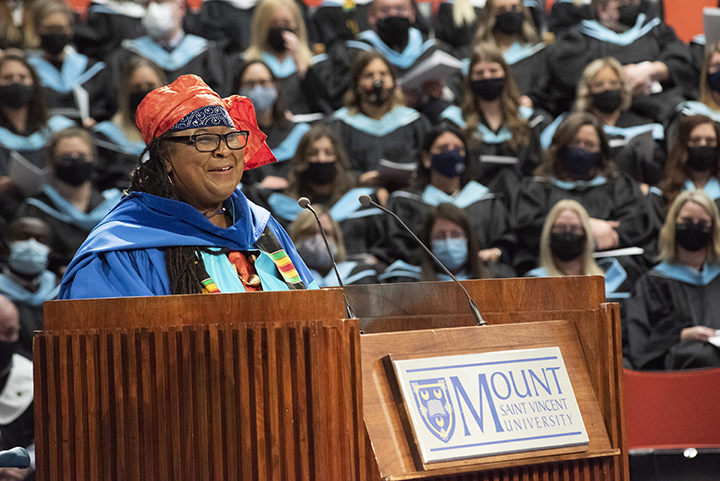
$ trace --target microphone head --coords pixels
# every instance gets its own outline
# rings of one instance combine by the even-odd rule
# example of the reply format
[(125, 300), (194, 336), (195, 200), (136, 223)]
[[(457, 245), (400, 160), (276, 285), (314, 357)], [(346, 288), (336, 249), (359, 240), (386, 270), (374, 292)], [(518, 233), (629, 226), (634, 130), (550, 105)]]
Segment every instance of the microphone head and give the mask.
[(310, 200), (306, 197), (302, 197), (298, 199), (298, 204), (301, 208), (305, 209), (306, 208), (311, 204)]
[(370, 196), (366, 195), (360, 195), (358, 199), (360, 203), (364, 206), (369, 206), (371, 201), (371, 200)]

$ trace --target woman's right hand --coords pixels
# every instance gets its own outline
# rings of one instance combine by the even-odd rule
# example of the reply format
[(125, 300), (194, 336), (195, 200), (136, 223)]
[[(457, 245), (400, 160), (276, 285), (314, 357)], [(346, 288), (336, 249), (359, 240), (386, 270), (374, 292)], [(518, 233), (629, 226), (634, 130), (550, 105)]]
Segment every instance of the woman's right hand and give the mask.
[(619, 221), (607, 221), (590, 217), (590, 228), (595, 239), (597, 251), (601, 251), (616, 248), (619, 246), (619, 236), (615, 229), (620, 225)]
[(680, 334), (680, 339), (684, 341), (689, 340), (696, 340), (703, 341), (707, 342), (710, 338), (714, 337), (718, 334), (714, 329), (704, 326), (696, 326), (692, 327), (683, 329)]

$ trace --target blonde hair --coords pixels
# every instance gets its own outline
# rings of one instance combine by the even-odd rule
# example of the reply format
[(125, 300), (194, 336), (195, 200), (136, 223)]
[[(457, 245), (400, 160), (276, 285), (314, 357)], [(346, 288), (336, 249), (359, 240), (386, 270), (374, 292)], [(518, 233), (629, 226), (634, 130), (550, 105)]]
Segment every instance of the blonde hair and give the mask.
[(267, 42), (267, 38), (273, 14), (278, 10), (283, 9), (291, 13), (296, 25), (296, 34), (298, 38), (301, 58), (306, 65), (310, 64), (312, 55), (308, 46), (308, 42), (307, 29), (304, 20), (300, 11), (294, 0), (262, 0), (256, 7), (255, 11), (252, 18), (251, 29), (251, 45), (247, 50), (245, 56), (246, 60), (261, 59), (261, 52), (271, 52), (272, 49)]
[(585, 208), (578, 201), (566, 199), (558, 202), (550, 211), (547, 216), (543, 227), (540, 239), (540, 265), (546, 269), (548, 276), (560, 276), (564, 275), (557, 267), (550, 246), (550, 239), (552, 227), (560, 215), (565, 211), (570, 211), (576, 213), (580, 219), (582, 225), (586, 236), (586, 241), (583, 256), (583, 266), (582, 271), (584, 275), (603, 275), (603, 271), (597, 264), (594, 259), (593, 254), (595, 246), (595, 240), (590, 227), (589, 216)]
[(720, 258), (720, 214), (717, 206), (713, 200), (702, 190), (691, 190), (680, 193), (675, 199), (668, 210), (665, 222), (659, 234), (659, 251), (658, 260), (671, 263), (676, 262), (675, 236), (676, 220), (679, 213), (683, 206), (688, 202), (693, 202), (703, 207), (710, 216), (712, 221), (712, 241), (706, 248), (706, 261), (714, 262)]
[(709, 86), (707, 82), (707, 76), (710, 65), (710, 60), (715, 53), (720, 53), (720, 41), (710, 48), (706, 47), (706, 51), (700, 75), (699, 88), (699, 96), (698, 100), (709, 107), (713, 110), (720, 110), (720, 106), (715, 100), (713, 95), (714, 91)]
[[(335, 242), (337, 246), (337, 254), (334, 255), (335, 261), (338, 263), (347, 261), (347, 256), (342, 231), (338, 222), (333, 219), (328, 209), (321, 205), (315, 205), (313, 206), (319, 218), (323, 216), (327, 216), (331, 223)], [(298, 242), (304, 231), (315, 225), (317, 221), (312, 213), (308, 210), (304, 210), (298, 214), (296, 220), (289, 226), (287, 232), (294, 244)]]
[(473, 25), (477, 19), (477, 16), (471, 0), (454, 0), (452, 7), (453, 24), (457, 27), (461, 27), (465, 25)]
[(474, 66), (481, 62), (489, 62), (501, 64), (505, 77), (505, 84), (500, 97), (501, 109), (503, 117), (503, 123), (507, 125), (511, 135), (509, 143), (511, 148), (516, 149), (520, 146), (528, 144), (530, 137), (529, 121), (520, 115), (520, 95), (511, 70), (505, 61), (501, 50), (492, 43), (483, 43), (474, 47), (469, 66), (468, 73), (464, 82), (464, 98), (462, 106), (462, 114), (466, 124), (465, 133), (472, 142), (482, 142), (477, 127), (481, 120), (481, 113), (477, 106), (477, 98), (471, 88), (471, 77)]
[(624, 111), (629, 109), (632, 102), (632, 91), (622, 66), (615, 58), (609, 57), (598, 59), (587, 65), (583, 72), (577, 87), (576, 101), (575, 105), (576, 111), (581, 111), (592, 112), (592, 100), (591, 83), (601, 70), (607, 67), (612, 69), (622, 84), (622, 102), (619, 110)]
[[(495, 43), (493, 32), (496, 20), (494, 0), (487, 0), (484, 9), (486, 13), (484, 20), (478, 25), (473, 42), (475, 44), (485, 42)], [(523, 0), (519, 0), (519, 4), (523, 11), (523, 21), (520, 36), (524, 43), (536, 44), (541, 41), (535, 29), (531, 14), (529, 10), (524, 4)]]

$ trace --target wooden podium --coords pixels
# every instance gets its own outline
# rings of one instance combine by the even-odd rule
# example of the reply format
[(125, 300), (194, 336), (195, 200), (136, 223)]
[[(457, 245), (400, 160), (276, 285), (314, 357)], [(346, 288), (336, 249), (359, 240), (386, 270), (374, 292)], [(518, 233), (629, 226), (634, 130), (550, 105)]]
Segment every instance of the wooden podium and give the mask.
[[(618, 304), (605, 304), (603, 277), (563, 277), (470, 281), (462, 282), (490, 325), (476, 328), (464, 295), (455, 283), (424, 283), (377, 286), (354, 286), (347, 289), (348, 298), (360, 319), (365, 334), (361, 336), (364, 416), (368, 438), (367, 471), (369, 480), (441, 479), (445, 481), (496, 480), (629, 480), (626, 439), (623, 426), (622, 399), (621, 329)], [(382, 360), (387, 355), (410, 357), (430, 357), (551, 346), (560, 346), (590, 440), (586, 450), (554, 449), (424, 465), (418, 458), (407, 421), (403, 419), (404, 408), (393, 394)]]
[(365, 480), (365, 439), (361, 407), (359, 331), (357, 320), (343, 320), (345, 310), (341, 290), (331, 290), (130, 298), (48, 302), (45, 306), (45, 330), (34, 338), (35, 413), (37, 480), (165, 481), (246, 480)]
[[(163, 480), (184, 481), (225, 480), (404, 480), (415, 479), (472, 480), (628, 480), (627, 451), (623, 427), (620, 323), (617, 305), (605, 303), (602, 277), (464, 281), (490, 326), (475, 328), (463, 293), (454, 283), (427, 283), (350, 287), (345, 291), (360, 320), (346, 320), (341, 290), (132, 298), (50, 302), (45, 305), (46, 330), (36, 335), (34, 343), (37, 474), (39, 480)], [(426, 466), (419, 462), (381, 362), (386, 354), (424, 357), (548, 346), (560, 346), (591, 442), (585, 449), (559, 449), (491, 457)]]

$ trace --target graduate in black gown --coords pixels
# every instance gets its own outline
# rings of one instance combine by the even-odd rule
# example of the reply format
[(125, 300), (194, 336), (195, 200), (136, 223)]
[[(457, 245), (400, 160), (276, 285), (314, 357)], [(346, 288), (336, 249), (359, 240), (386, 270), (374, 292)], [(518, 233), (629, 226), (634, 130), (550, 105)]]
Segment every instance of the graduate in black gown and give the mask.
[(671, 116), (677, 104), (683, 101), (694, 88), (694, 75), (687, 46), (678, 38), (673, 30), (657, 18), (650, 18), (642, 11), (647, 0), (630, 0), (619, 7), (619, 0), (597, 0), (593, 5), (596, 20), (584, 20), (557, 37), (548, 54), (547, 71), (538, 77), (535, 88), (530, 96), (535, 104), (557, 115), (570, 109), (574, 98), (576, 86), (585, 67), (594, 60), (610, 56), (616, 58), (624, 67), (634, 93), (632, 109), (641, 115), (662, 123)]
[[(522, 0), (486, 0), (486, 15), (484, 19), (479, 25), (474, 38), (474, 43), (492, 43), (498, 46), (503, 53), (506, 63), (511, 67), (520, 93), (524, 95), (530, 92), (536, 80), (536, 73), (543, 70), (547, 61), (545, 45), (541, 40), (534, 26), (530, 10)], [(532, 105), (529, 100), (524, 103), (528, 107)], [(470, 51), (463, 58), (470, 58)]]
[[(430, 121), (417, 111), (403, 105), (403, 97), (397, 85), (397, 78), (393, 66), (378, 52), (366, 52), (358, 57), (352, 71), (352, 82), (347, 92), (345, 106), (337, 111), (326, 122), (336, 132), (349, 156), (353, 172), (359, 176), (359, 183), (363, 185), (395, 187), (394, 172), (406, 172), (404, 187), (409, 179), (420, 151), (425, 134), (430, 128)], [(393, 172), (385, 176), (382, 172)]]
[(434, 19), (435, 34), (437, 38), (452, 47), (457, 58), (469, 58), (475, 33), (478, 28), (478, 24), (486, 17), (487, 2), (472, 0), (448, 0), (440, 3)]
[(137, 55), (151, 60), (163, 70), (168, 81), (172, 82), (181, 75), (190, 74), (198, 75), (213, 89), (223, 95), (229, 90), (228, 62), (224, 53), (215, 43), (198, 36), (185, 32), (182, 23), (188, 9), (182, 0), (170, 0), (163, 3), (149, 2), (142, 23), (148, 34), (135, 39), (125, 39), (108, 59), (111, 77), (115, 83), (111, 91), (115, 92), (123, 69), (130, 57)]
[(250, 46), (251, 40), (251, 23), (257, 0), (207, 0), (202, 2), (199, 15), (200, 35), (219, 44), (223, 45), (227, 53), (239, 53), (246, 50)]
[[(426, 138), (417, 167), (417, 173), (412, 189), (394, 191), (388, 201), (388, 208), (399, 216), (414, 233), (420, 232), (430, 211), (440, 204), (449, 203), (465, 210), (476, 238), (485, 246), (478, 254), (482, 261), (496, 265), (495, 272), (498, 276), (511, 277), (515, 274), (511, 267), (516, 239), (512, 228), (510, 215), (500, 195), (493, 194), (489, 189), (473, 179), (472, 163), (468, 161), (465, 137), (458, 129), (450, 126), (440, 126), (433, 129)], [(386, 218), (387, 237), (386, 248), (390, 259), (398, 259), (419, 267), (422, 259), (422, 251), (410, 234), (392, 219)]]
[[(451, 47), (439, 41), (426, 39), (422, 31), (415, 27), (418, 17), (411, 0), (373, 0), (367, 12), (370, 29), (360, 32), (355, 39), (334, 43), (309, 71), (314, 95), (322, 99), (324, 110), (332, 111), (342, 107), (345, 92), (352, 86), (351, 71), (357, 57), (364, 52), (375, 51), (381, 53), (396, 70), (399, 78), (439, 50), (455, 55)], [(462, 78), (460, 70), (444, 78), (426, 82), (421, 92), (416, 90), (407, 91), (406, 95), (412, 99), (408, 104), (425, 112), (430, 116), (434, 116), (451, 102), (460, 98)]]
[[(657, 185), (661, 179), (664, 167), (665, 155), (663, 146), (664, 136), (663, 125), (641, 116), (630, 110), (632, 95), (629, 82), (621, 65), (614, 58), (606, 58), (593, 61), (585, 69), (578, 85), (574, 111), (583, 111), (591, 113), (600, 119), (611, 149), (611, 156), (620, 171), (627, 173), (643, 185), (645, 193), (650, 185)], [(568, 114), (561, 114), (541, 135), (542, 148), (547, 148), (557, 127)]]
[[(304, 210), (290, 226), (288, 230), (288, 234), (295, 245), (298, 253), (310, 270), (319, 287), (334, 287), (339, 285), (330, 255), (322, 238), (322, 234), (314, 216), (310, 211)], [(364, 254), (348, 256), (344, 243), (344, 238), (341, 227), (330, 215), (327, 208), (321, 205), (314, 206), (326, 236), (341, 279), (344, 285), (361, 284), (378, 284), (377, 262), (375, 258)]]
[(121, 192), (117, 189), (113, 188), (100, 192), (92, 185), (92, 176), (97, 164), (97, 156), (90, 134), (82, 128), (72, 127), (57, 133), (53, 138), (49, 146), (51, 177), (48, 183), (39, 194), (27, 199), (17, 212), (19, 216), (40, 218), (52, 228), (54, 241), (50, 269), (60, 273), (68, 264), (89, 233), (117, 203), (121, 197)]
[(575, 199), (585, 208), (590, 216), (590, 227), (597, 244), (596, 250), (601, 251), (611, 249), (645, 245), (655, 234), (646, 200), (637, 183), (627, 174), (618, 171), (610, 156), (610, 149), (600, 121), (594, 115), (584, 112), (578, 112), (570, 115), (557, 129), (542, 165), (536, 171), (536, 177), (526, 179), (520, 189), (514, 212), (518, 245), (515, 261), (518, 272), (523, 273), (535, 267), (538, 260), (540, 236), (547, 214), (558, 201), (565, 199)]
[(491, 44), (480, 44), (475, 47), (470, 63), (469, 72), (465, 80), (465, 92), (462, 108), (453, 105), (444, 110), (439, 118), (454, 124), (465, 131), (470, 143), (470, 154), (475, 163), (476, 180), (495, 193), (503, 194), (506, 204), (510, 206), (519, 186), (520, 180), (524, 175), (529, 175), (540, 163), (540, 133), (549, 120), (543, 114), (521, 105), (521, 98), (514, 81), (514, 77), (499, 48)]
[(145, 148), (145, 144), (135, 122), (136, 110), (148, 92), (167, 84), (164, 72), (151, 61), (142, 57), (133, 57), (128, 63), (123, 71), (117, 95), (118, 101), (118, 109), (111, 119), (97, 124), (91, 130), (98, 153), (98, 163), (95, 184), (101, 191), (114, 187), (123, 190), (130, 186), (130, 172), (135, 168), (138, 158)]
[(73, 125), (73, 121), (61, 116), (49, 116), (40, 84), (40, 79), (34, 69), (25, 58), (10, 53), (0, 57), (0, 216), (8, 220), (13, 218), (22, 199), (27, 194), (14, 184), (8, 176), (10, 164), (11, 153), (16, 152), (36, 167), (43, 168), (47, 166), (47, 145), (53, 133)]
[(40, 50), (32, 52), (28, 58), (40, 77), (46, 100), (52, 114), (62, 115), (82, 123), (87, 127), (94, 125), (98, 121), (105, 120), (109, 115), (107, 100), (107, 74), (104, 63), (90, 58), (76, 51), (71, 44), (73, 36), (75, 17), (69, 5), (64, 2), (42, 2), (37, 5), (34, 15), (35, 19), (35, 28), (40, 38)]
[(315, 111), (315, 102), (308, 89), (306, 75), (312, 60), (312, 55), (308, 46), (307, 29), (301, 12), (295, 0), (262, 0), (255, 8), (252, 24), (250, 47), (239, 58), (240, 63), (255, 60), (262, 60), (270, 68), (280, 84), (288, 108), (294, 114), (305, 114)]
[(53, 235), (49, 225), (38, 218), (23, 217), (13, 220), (3, 238), (10, 251), (7, 262), (0, 272), (0, 294), (13, 301), (20, 315), (20, 338), (17, 352), (32, 359), (32, 339), (34, 331), (43, 329), (43, 302), (57, 298), (60, 278), (53, 272), (48, 270), (49, 258), (52, 249)]
[(282, 83), (278, 82), (271, 69), (261, 60), (252, 60), (243, 64), (236, 76), (233, 90), (241, 95), (249, 98), (253, 103), (259, 127), (267, 136), (266, 142), (279, 162), (274, 163), (248, 171), (243, 178), (244, 185), (259, 184), (259, 187), (281, 190), (287, 187), (287, 178), (289, 170), (289, 161), (295, 154), (299, 142), (303, 135), (310, 129), (310, 124), (303, 122), (296, 122), (289, 119), (289, 113), (285, 107), (285, 96), (282, 90)]
[(720, 126), (709, 117), (701, 115), (693, 115), (682, 118), (677, 129), (677, 137), (669, 153), (665, 168), (664, 178), (657, 188), (651, 189), (648, 198), (651, 203), (658, 225), (662, 225), (667, 213), (667, 209), (681, 192), (689, 190), (703, 190), (716, 204), (720, 203), (720, 149), (718, 145), (720, 138)]
[(628, 312), (630, 354), (635, 369), (650, 370), (720, 367), (720, 348), (708, 341), (712, 338), (717, 338), (720, 327), (720, 266), (717, 262), (720, 255), (720, 216), (714, 202), (700, 190), (681, 192), (670, 207), (666, 221), (660, 233), (660, 256), (662, 262), (640, 279), (630, 300)]
[[(445, 203), (436, 206), (428, 213), (418, 237), (432, 252), (435, 256), (456, 278), (461, 280), (490, 278), (494, 277), (493, 269), (478, 255), (483, 249), (483, 245), (476, 236), (466, 212), (453, 204)], [(420, 280), (427, 281), (450, 281), (451, 277), (444, 272), (424, 250), (420, 266), (414, 266), (399, 260), (389, 266), (380, 276), (381, 282), (408, 282)]]
[(107, 59), (112, 52), (119, 47), (124, 39), (136, 39), (146, 34), (142, 24), (142, 20), (146, 13), (145, 5), (131, 0), (92, 0), (87, 9), (87, 26), (91, 29), (94, 40), (93, 44), (85, 46), (84, 53), (102, 59)]

